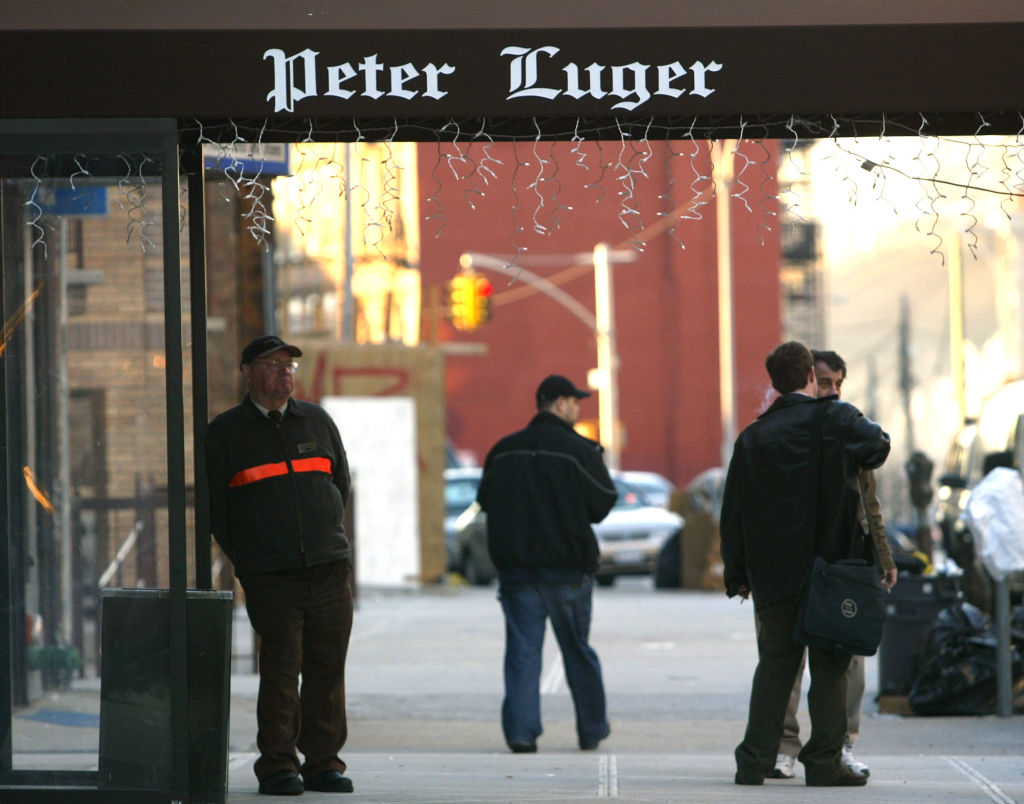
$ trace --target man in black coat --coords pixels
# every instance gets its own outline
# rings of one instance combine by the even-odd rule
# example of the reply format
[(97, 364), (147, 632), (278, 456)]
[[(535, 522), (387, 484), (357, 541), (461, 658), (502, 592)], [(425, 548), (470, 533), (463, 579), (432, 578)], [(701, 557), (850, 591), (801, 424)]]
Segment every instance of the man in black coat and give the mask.
[(579, 416), (579, 400), (590, 395), (559, 374), (542, 380), (536, 392), (537, 413), (526, 428), (501, 439), (487, 455), (477, 500), (487, 514), (488, 550), (499, 575), (499, 596), (506, 621), (505, 696), (502, 708), (502, 728), (508, 746), (516, 753), (536, 751), (536, 738), (542, 733), (539, 688), (545, 622), (549, 618), (564, 659), (566, 675), (575, 706), (579, 748), (594, 749), (609, 733), (602, 676), (597, 654), (588, 643), (594, 573), (598, 565), (598, 546), (590, 523), (602, 521), (617, 499), (616, 489), (603, 462), (601, 446), (572, 429)]
[(298, 796), (305, 790), (344, 793), (354, 790), (339, 753), (347, 738), (344, 673), (353, 615), (352, 551), (343, 521), (350, 490), (350, 473), (346, 454), (336, 424), (320, 406), (291, 398), (300, 349), (272, 334), (254, 339), (242, 352), (240, 369), (249, 391), (242, 403), (216, 417), (209, 425), (206, 442), (212, 533), (232, 563), (245, 593), (249, 621), (260, 638), (257, 716), (259, 757), (254, 766), (261, 794)]
[[(758, 616), (758, 665), (754, 675), (746, 734), (736, 750), (737, 784), (761, 784), (774, 768), (787, 701), (805, 648), (792, 639), (803, 583), (817, 554), (832, 562), (849, 556), (859, 508), (858, 470), (878, 468), (889, 455), (889, 435), (851, 405), (831, 396), (817, 399), (813, 357), (805, 345), (792, 341), (778, 346), (765, 361), (774, 388), (782, 395), (738, 437), (728, 471), (721, 515), (721, 540), (727, 595), (753, 596)], [(812, 680), (808, 700), (813, 733), (798, 757), (805, 767), (806, 783), (813, 786), (853, 786), (866, 784), (867, 777), (851, 772), (839, 760), (846, 729), (846, 671), (850, 658), (807, 649)]]

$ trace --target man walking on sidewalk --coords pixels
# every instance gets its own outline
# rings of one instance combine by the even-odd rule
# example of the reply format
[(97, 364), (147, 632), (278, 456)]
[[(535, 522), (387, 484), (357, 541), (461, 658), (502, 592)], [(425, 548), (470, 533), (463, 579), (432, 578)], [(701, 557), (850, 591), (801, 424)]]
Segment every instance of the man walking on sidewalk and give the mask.
[(575, 704), (579, 748), (592, 750), (610, 733), (599, 657), (589, 644), (593, 575), (598, 565), (598, 546), (590, 523), (602, 521), (614, 504), (618, 495), (602, 459), (602, 447), (572, 429), (579, 416), (579, 400), (591, 396), (561, 375), (551, 375), (541, 382), (536, 392), (537, 413), (526, 428), (501, 439), (487, 455), (477, 500), (487, 515), (488, 550), (499, 575), (499, 596), (506, 622), (506, 650), (504, 664), (505, 697), (502, 708), (502, 728), (507, 745), (516, 753), (536, 752), (536, 740), (542, 732), (539, 691), (545, 623), (549, 618), (562, 653), (567, 681)]
[[(773, 387), (780, 395), (767, 410), (738, 436), (728, 470), (721, 515), (721, 542), (727, 595), (753, 598), (758, 617), (757, 641), (759, 661), (753, 679), (746, 732), (736, 751), (736, 784), (761, 785), (775, 766), (786, 706), (804, 650), (791, 636), (799, 609), (800, 591), (816, 555), (832, 562), (850, 554), (851, 527), (859, 502), (857, 471), (882, 465), (890, 449), (888, 435), (851, 405), (832, 397), (817, 399), (812, 355), (805, 345), (791, 341), (778, 346), (765, 360)], [(808, 699), (813, 733), (798, 757), (804, 766), (808, 786), (855, 786), (865, 784), (868, 778), (843, 767), (840, 758), (846, 727), (846, 671), (851, 657), (808, 648), (812, 682)]]

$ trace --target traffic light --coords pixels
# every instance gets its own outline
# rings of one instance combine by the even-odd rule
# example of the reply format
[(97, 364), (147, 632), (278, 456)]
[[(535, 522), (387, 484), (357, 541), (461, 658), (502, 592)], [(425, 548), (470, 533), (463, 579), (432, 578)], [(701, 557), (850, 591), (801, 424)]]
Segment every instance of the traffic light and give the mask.
[(473, 330), (490, 318), (490, 296), (493, 289), (491, 283), (486, 279), (468, 271), (456, 275), (449, 282), (449, 294), (450, 312), (452, 323), (457, 329), (465, 331)]
[(475, 298), (476, 286), (474, 274), (461, 273), (453, 277), (449, 283), (449, 294), (451, 319), (455, 327), (460, 330), (473, 330), (477, 325), (477, 308)]
[(474, 278), (475, 290), (473, 297), (476, 309), (476, 325), (478, 326), (489, 320), (490, 314), (490, 298), (493, 288), (490, 282), (484, 277), (477, 276)]

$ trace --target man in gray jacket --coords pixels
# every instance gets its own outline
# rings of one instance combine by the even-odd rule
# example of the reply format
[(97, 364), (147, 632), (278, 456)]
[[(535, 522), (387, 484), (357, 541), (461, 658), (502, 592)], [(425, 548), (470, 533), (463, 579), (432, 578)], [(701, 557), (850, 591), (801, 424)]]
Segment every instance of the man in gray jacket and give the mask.
[(602, 460), (602, 447), (572, 429), (579, 416), (579, 400), (590, 395), (559, 374), (543, 379), (536, 392), (537, 413), (526, 428), (503, 438), (488, 452), (477, 500), (487, 515), (488, 549), (499, 576), (499, 596), (506, 621), (505, 694), (502, 710), (503, 733), (512, 752), (536, 752), (536, 738), (542, 733), (539, 690), (542, 650), (546, 619), (550, 620), (561, 651), (576, 711), (576, 725), (580, 749), (594, 749), (609, 733), (602, 676), (597, 654), (588, 643), (594, 572), (598, 565), (598, 546), (590, 523), (602, 521), (617, 499), (616, 489)]
[[(727, 595), (752, 596), (758, 616), (757, 640), (759, 661), (753, 680), (745, 739), (736, 749), (736, 784), (761, 784), (774, 768), (788, 698), (805, 649), (791, 636), (799, 608), (801, 588), (816, 555), (832, 562), (850, 556), (860, 502), (857, 478), (860, 469), (875, 469), (883, 463), (890, 449), (889, 436), (854, 407), (834, 397), (817, 398), (812, 354), (802, 343), (790, 342), (778, 346), (766, 359), (766, 368), (779, 398), (738, 437), (728, 469), (721, 516), (721, 542)], [(846, 726), (846, 673), (850, 655), (837, 656), (812, 647), (807, 649), (812, 681), (808, 702), (813, 733), (799, 754), (808, 786), (858, 786), (866, 783), (867, 777), (849, 770), (840, 761)]]

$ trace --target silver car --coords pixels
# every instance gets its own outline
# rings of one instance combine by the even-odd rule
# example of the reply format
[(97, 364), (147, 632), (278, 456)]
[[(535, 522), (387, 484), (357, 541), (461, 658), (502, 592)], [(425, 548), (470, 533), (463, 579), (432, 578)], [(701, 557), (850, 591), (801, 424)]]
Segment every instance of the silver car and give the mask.
[(444, 470), (444, 497), (445, 503), (444, 526), (449, 571), (457, 569), (458, 553), (456, 540), (455, 523), (459, 515), (474, 503), (482, 474), (482, 467), (452, 467)]
[[(613, 479), (619, 492), (619, 498), (605, 519), (593, 526), (600, 550), (600, 563), (596, 575), (597, 583), (610, 586), (618, 575), (648, 575), (652, 573), (659, 553), (667, 540), (682, 530), (684, 523), (682, 516), (651, 504), (641, 491), (627, 483), (619, 473), (613, 473)], [(470, 584), (487, 585), (497, 576), (489, 555), (486, 536), (486, 515), (476, 502), (455, 519), (456, 556), (455, 566)]]

